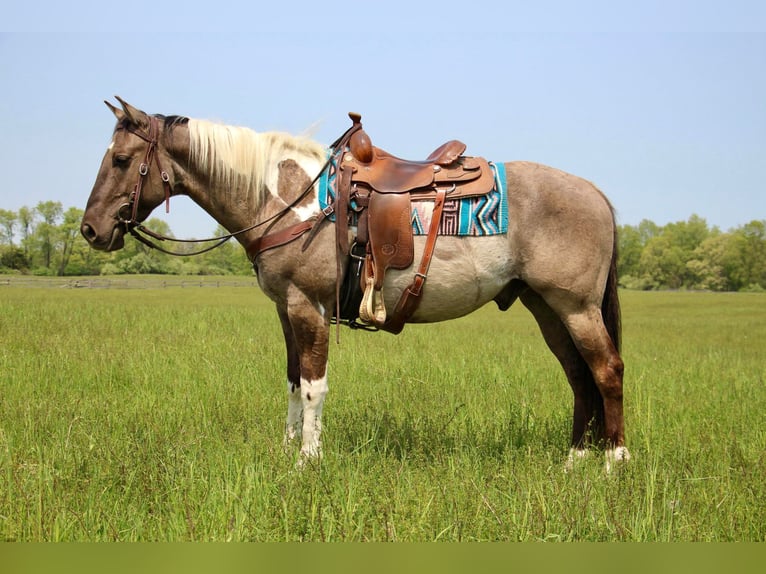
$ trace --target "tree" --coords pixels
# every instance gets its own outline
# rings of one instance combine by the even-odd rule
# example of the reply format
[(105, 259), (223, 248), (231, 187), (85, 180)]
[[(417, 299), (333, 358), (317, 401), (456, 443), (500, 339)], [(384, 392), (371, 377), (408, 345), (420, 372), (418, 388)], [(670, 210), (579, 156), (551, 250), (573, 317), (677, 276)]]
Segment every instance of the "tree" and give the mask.
[(766, 288), (766, 220), (753, 221), (732, 231), (732, 240), (727, 255), (726, 265), (732, 288), (736, 290), (755, 287)]
[(651, 221), (644, 219), (636, 226), (625, 225), (618, 228), (618, 278), (621, 286), (634, 289), (646, 289), (657, 288), (653, 280), (642, 271), (641, 262), (641, 256), (648, 242), (661, 233), (661, 228)]
[[(176, 261), (170, 256), (147, 246), (131, 237), (127, 237), (123, 249), (113, 254), (111, 264), (108, 268), (109, 273), (148, 274), (175, 274), (180, 273), (180, 262)], [(163, 220), (152, 218), (146, 222), (146, 226), (159, 234), (172, 237), (169, 225)]]
[(84, 211), (75, 207), (71, 207), (63, 214), (63, 222), (56, 230), (56, 245), (57, 249), (60, 253), (59, 263), (57, 273), (60, 276), (64, 275), (77, 242), (78, 238), (82, 241), (80, 234), (80, 224)]
[(21, 243), (23, 248), (24, 256), (27, 261), (30, 259), (30, 242), (35, 220), (35, 211), (25, 206), (24, 206), (19, 209), (18, 216), (18, 220), (21, 232)]
[(618, 274), (620, 277), (631, 276), (636, 276), (638, 272), (638, 266), (644, 245), (637, 227), (627, 226), (620, 226), (618, 230)]
[(18, 221), (18, 215), (12, 211), (4, 209), (0, 209), (0, 243), (10, 245), (12, 248), (14, 245), (13, 239), (14, 235), (14, 229)]
[(638, 225), (638, 231), (643, 245), (647, 245), (648, 241), (662, 233), (662, 228), (653, 222), (644, 218)]
[(35, 209), (42, 219), (35, 229), (35, 233), (40, 243), (43, 260), (43, 264), (46, 269), (50, 269), (54, 250), (54, 240), (56, 232), (56, 224), (63, 214), (63, 208), (61, 202), (49, 201), (44, 202), (39, 202)]
[(15, 246), (8, 246), (4, 245), (0, 247), (0, 272), (4, 272), (4, 270), (25, 271), (28, 269), (29, 265), (22, 249)]
[[(226, 243), (198, 257), (201, 262), (200, 274), (219, 274), (252, 275), (252, 266), (239, 243), (236, 240), (232, 239)], [(213, 233), (213, 237), (219, 237), (227, 235), (228, 231), (219, 225)]]
[(705, 239), (694, 251), (691, 259), (686, 264), (689, 275), (689, 282), (686, 286), (693, 289), (720, 291), (730, 290), (731, 286), (726, 267), (731, 238), (730, 234), (716, 234)]
[(641, 276), (650, 279), (652, 288), (666, 288), (677, 289), (682, 286), (685, 273), (685, 265), (686, 261), (682, 250), (673, 244), (671, 234), (664, 234), (650, 239), (642, 252), (639, 264), (639, 269)]
[(689, 268), (687, 264), (694, 256), (695, 252), (705, 240), (713, 234), (720, 233), (716, 228), (711, 232), (705, 220), (696, 215), (692, 215), (689, 220), (668, 224), (660, 229), (659, 233), (649, 240), (642, 252), (639, 266), (642, 274), (651, 277), (653, 286), (657, 288), (664, 287), (674, 289), (688, 287), (697, 280), (700, 269)]

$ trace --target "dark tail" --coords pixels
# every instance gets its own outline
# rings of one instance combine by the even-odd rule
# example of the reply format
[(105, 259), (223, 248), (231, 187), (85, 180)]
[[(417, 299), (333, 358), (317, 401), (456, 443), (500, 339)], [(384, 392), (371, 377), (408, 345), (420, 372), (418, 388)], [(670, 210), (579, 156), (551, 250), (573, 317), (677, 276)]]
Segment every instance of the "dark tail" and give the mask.
[(621, 348), (621, 312), (618, 294), (617, 261), (618, 257), (618, 244), (617, 227), (615, 222), (614, 228), (613, 245), (613, 250), (609, 273), (602, 302), (602, 317), (606, 327), (607, 331), (611, 338), (616, 349), (619, 352)]

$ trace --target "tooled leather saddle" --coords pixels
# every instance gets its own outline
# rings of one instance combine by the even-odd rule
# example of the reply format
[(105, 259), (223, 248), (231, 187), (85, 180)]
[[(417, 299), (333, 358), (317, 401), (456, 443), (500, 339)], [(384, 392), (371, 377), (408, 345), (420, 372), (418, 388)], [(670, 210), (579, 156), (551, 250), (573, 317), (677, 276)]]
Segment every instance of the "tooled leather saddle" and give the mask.
[[(410, 161), (398, 158), (372, 145), (369, 137), (362, 128), (360, 114), (349, 113), (353, 125), (349, 131), (346, 149), (340, 150), (338, 183), (335, 203), (337, 248), (340, 256), (350, 254), (363, 262), (360, 281), (363, 294), (358, 313), (362, 322), (393, 333), (399, 333), (418, 307), (435, 246), (445, 200), (483, 195), (494, 188), (494, 174), (486, 159), (463, 156), (467, 145), (457, 140), (451, 140), (440, 146), (423, 161)], [(433, 212), (420, 262), (412, 282), (402, 293), (392, 314), (386, 314), (382, 290), (387, 269), (407, 269), (414, 264), (414, 246), (411, 203), (413, 199), (434, 201)], [(353, 204), (357, 213), (356, 237), (350, 249), (348, 238), (349, 207)]]

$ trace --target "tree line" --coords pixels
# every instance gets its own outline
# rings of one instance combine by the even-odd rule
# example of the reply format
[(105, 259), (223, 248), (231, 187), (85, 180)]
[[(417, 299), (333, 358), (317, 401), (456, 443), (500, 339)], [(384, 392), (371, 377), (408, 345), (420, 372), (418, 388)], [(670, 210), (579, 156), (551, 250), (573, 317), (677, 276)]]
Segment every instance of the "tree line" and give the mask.
[[(636, 226), (622, 225), (618, 228), (619, 248), (618, 271), (620, 285), (625, 288), (646, 290), (673, 289), (724, 291), (761, 291), (766, 289), (766, 220), (755, 220), (725, 232), (708, 225), (705, 219), (693, 214), (688, 220), (660, 226), (646, 219)], [(251, 275), (252, 269), (240, 246), (234, 240), (207, 253), (190, 257), (175, 257), (153, 250), (137, 241), (128, 239), (124, 249), (110, 254), (92, 250), (78, 232), (84, 210), (72, 207), (65, 210), (60, 202), (44, 201), (33, 207), (22, 207), (16, 212), (0, 208), (0, 273), (20, 273), (40, 275), (59, 275), (171, 274), (184, 275)], [(173, 236), (167, 222), (151, 218), (146, 226), (164, 235)], [(178, 251), (194, 251), (194, 244), (177, 244)], [(222, 235), (226, 233), (220, 226), (213, 234)]]
[(766, 289), (766, 220), (755, 220), (725, 232), (715, 227), (710, 228), (704, 218), (694, 215), (687, 220), (659, 226), (645, 219), (636, 226), (623, 225), (618, 228), (619, 246), (618, 273), (620, 285), (626, 288), (647, 290), (664, 289), (679, 289), (721, 291), (761, 291)]
[[(63, 276), (137, 274), (209, 275), (252, 275), (252, 268), (238, 243), (233, 240), (205, 254), (188, 257), (176, 257), (154, 250), (131, 238), (126, 238), (125, 247), (118, 251), (107, 253), (91, 249), (79, 231), (84, 210), (74, 207), (64, 210), (61, 202), (45, 201), (32, 208), (22, 207), (16, 212), (0, 208), (0, 273), (18, 273), (38, 275)], [(167, 223), (158, 219), (150, 219), (145, 224), (152, 230), (169, 237), (174, 237)], [(182, 243), (173, 246), (174, 250), (187, 253), (199, 249), (199, 245)], [(228, 232), (219, 227), (214, 234), (223, 235)]]

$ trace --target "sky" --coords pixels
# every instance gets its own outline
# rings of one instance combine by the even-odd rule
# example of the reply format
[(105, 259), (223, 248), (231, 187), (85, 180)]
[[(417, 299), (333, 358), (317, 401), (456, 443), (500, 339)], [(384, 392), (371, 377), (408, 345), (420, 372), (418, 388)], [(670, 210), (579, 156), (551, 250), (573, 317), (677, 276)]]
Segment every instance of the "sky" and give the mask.
[[(107, 4), (100, 1), (40, 2), (27, 0), (0, 7), (0, 208), (13, 210), (51, 200), (83, 210), (116, 121), (102, 101), (117, 95), (149, 113), (177, 114), (269, 131), (309, 134), (328, 145), (349, 126), (348, 111), (360, 112), (372, 143), (402, 158), (422, 159), (447, 139), (460, 139), (468, 145), (467, 153), (497, 161), (528, 160), (553, 166), (593, 181), (613, 201), (620, 224), (635, 225), (647, 218), (661, 226), (697, 215), (724, 231), (766, 217), (766, 5), (763, 1), (549, 1), (331, 2), (146, 1)], [(156, 209), (178, 237), (203, 237), (213, 233), (217, 224), (187, 198), (173, 198), (169, 216)]]

